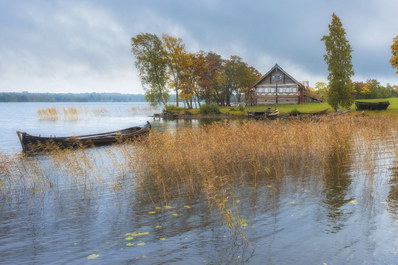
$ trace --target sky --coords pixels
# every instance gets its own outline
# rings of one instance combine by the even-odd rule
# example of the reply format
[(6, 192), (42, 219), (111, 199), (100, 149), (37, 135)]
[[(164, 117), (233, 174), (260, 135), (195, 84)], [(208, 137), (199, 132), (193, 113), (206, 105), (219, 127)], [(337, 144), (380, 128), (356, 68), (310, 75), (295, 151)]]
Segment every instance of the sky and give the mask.
[(312, 86), (319, 81), (327, 82), (327, 66), (323, 59), (325, 48), (321, 38), (329, 33), (328, 27), (333, 12), (340, 17), (353, 50), (354, 81), (364, 81), (375, 78), (382, 84), (398, 84), (398, 76), (389, 63), (393, 38), (398, 35), (397, 0), (202, 0), (11, 0), (0, 0), (0, 92), (20, 92), (79, 93), (88, 92), (131, 93), (135, 94), (144, 92), (138, 73), (134, 65), (135, 59), (131, 52), (131, 38), (141, 33), (153, 33), (160, 36), (164, 33), (176, 37), (182, 38), (188, 52), (209, 51), (217, 53), (226, 59), (233, 55), (241, 57), (243, 61), (259, 70), (263, 74), (277, 63), (298, 81), (308, 81)]

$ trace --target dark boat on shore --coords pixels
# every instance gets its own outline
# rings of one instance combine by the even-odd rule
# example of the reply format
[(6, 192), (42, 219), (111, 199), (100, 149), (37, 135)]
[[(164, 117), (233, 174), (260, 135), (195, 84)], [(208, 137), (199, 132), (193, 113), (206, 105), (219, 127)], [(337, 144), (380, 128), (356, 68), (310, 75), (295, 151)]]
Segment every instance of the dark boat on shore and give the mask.
[(31, 153), (51, 151), (56, 149), (75, 148), (81, 148), (99, 146), (107, 145), (115, 143), (120, 143), (125, 141), (137, 139), (141, 136), (148, 134), (151, 128), (151, 124), (149, 122), (142, 126), (131, 127), (126, 129), (96, 134), (62, 137), (58, 137), (52, 136), (48, 137), (34, 136), (24, 132), (16, 131), (22, 146), (23, 152)]
[(386, 110), (390, 104), (389, 101), (375, 102), (367, 102), (355, 101), (355, 103), (357, 110)]

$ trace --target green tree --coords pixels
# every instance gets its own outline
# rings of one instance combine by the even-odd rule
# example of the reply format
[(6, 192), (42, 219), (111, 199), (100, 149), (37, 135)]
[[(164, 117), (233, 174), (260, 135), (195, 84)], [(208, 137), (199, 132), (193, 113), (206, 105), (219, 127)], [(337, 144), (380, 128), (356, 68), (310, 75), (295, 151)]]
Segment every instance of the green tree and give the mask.
[(135, 55), (136, 59), (135, 65), (139, 71), (140, 76), (145, 92), (145, 99), (152, 105), (157, 105), (162, 104), (166, 106), (169, 96), (169, 92), (166, 86), (167, 80), (167, 60), (166, 53), (163, 47), (162, 42), (155, 34), (146, 33), (142, 33), (131, 39), (132, 43), (132, 53)]
[(317, 82), (315, 85), (314, 92), (316, 95), (320, 97), (324, 100), (326, 101), (329, 88), (327, 84), (323, 82)]
[(323, 58), (328, 65), (329, 76), (328, 74), (329, 88), (327, 99), (328, 103), (336, 110), (341, 106), (347, 108), (351, 106), (354, 100), (353, 91), (353, 85), (351, 80), (351, 76), (354, 75), (353, 66), (351, 61), (352, 57), (351, 55), (352, 49), (347, 39), (345, 30), (339, 18), (333, 12), (332, 21), (329, 25), (329, 35), (322, 38), (321, 40), (325, 42), (326, 49), (326, 53)]
[(392, 56), (390, 60), (390, 62), (393, 68), (397, 69), (396, 73), (398, 74), (398, 34), (393, 40), (393, 44), (391, 46)]

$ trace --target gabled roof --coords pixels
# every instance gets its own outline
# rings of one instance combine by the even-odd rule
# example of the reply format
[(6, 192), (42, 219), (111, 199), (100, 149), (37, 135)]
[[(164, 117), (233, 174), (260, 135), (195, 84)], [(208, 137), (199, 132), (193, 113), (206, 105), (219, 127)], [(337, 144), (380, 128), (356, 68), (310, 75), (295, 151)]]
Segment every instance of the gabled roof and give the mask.
[(269, 75), (276, 69), (277, 69), (283, 73), (291, 79), (295, 83), (299, 85), (299, 86), (303, 86), (303, 84), (299, 82), (286, 72), (277, 64), (275, 64), (275, 66), (271, 68), (268, 72), (259, 79), (253, 86), (254, 87), (258, 85), (260, 83)]

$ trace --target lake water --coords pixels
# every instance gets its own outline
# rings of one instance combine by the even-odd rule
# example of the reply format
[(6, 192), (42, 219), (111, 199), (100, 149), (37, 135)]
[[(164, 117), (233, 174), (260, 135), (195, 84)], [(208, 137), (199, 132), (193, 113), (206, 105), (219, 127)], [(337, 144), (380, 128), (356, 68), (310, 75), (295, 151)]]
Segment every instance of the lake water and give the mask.
[[(237, 183), (234, 200), (244, 224), (238, 231), (232, 231), (224, 222), (222, 213), (202, 194), (193, 195), (177, 194), (166, 203), (138, 193), (134, 173), (123, 167), (128, 161), (117, 153), (110, 155), (112, 148), (100, 148), (86, 150), (93, 156), (90, 165), (80, 169), (81, 175), (79, 179), (62, 167), (55, 170), (50, 156), (41, 156), (27, 161), (25, 165), (36, 163), (41, 169), (43, 177), (37, 180), (29, 176), (23, 179), (15, 179), (15, 189), (6, 190), (1, 184), (4, 176), (0, 176), (0, 264), (398, 264), (398, 201), (396, 152), (389, 148), (388, 139), (375, 139), (373, 143), (373, 162), (369, 168), (363, 168), (361, 162), (362, 154), (358, 151), (345, 154), (345, 158), (338, 163), (331, 158), (330, 165), (319, 174), (292, 170), (283, 179), (265, 179), (255, 182), (248, 180)], [(201, 126), (199, 121), (153, 121), (150, 115), (160, 110), (149, 109), (145, 103), (0, 103), (0, 120), (1, 152), (11, 156), (21, 150), (15, 131), (20, 130), (33, 134), (63, 136), (116, 130), (144, 123), (148, 120), (153, 123), (153, 130), (172, 131), (182, 127)], [(79, 120), (60, 119), (56, 121), (40, 120), (37, 114), (37, 109), (50, 107), (65, 108), (73, 106), (80, 110)], [(106, 109), (105, 113), (99, 115), (94, 112), (99, 109)]]

